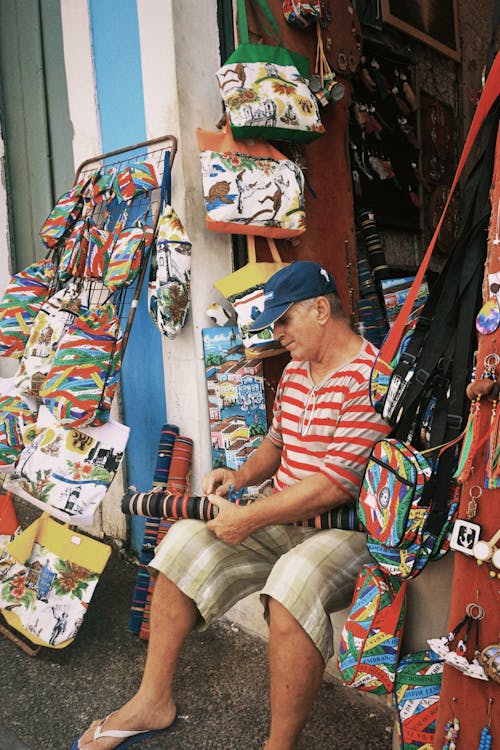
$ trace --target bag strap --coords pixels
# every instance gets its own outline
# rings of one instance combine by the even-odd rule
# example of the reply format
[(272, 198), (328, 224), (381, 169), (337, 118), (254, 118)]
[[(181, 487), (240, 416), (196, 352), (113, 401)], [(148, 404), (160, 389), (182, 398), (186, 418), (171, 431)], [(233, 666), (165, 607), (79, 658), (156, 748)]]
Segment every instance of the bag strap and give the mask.
[[(282, 41), (276, 21), (266, 1), (267, 0), (251, 0), (257, 19), (261, 25), (265, 35), (275, 39), (278, 45), (282, 46)], [(237, 0), (237, 21), (240, 44), (249, 44), (249, 37), (248, 24), (245, 0)]]
[(170, 160), (171, 152), (166, 149), (164, 157), (164, 166), (161, 186), (160, 203), (160, 214), (166, 205), (171, 203), (171, 169)]
[(442, 213), (424, 257), (421, 263), (404, 304), (383, 345), (379, 355), (385, 362), (390, 362), (394, 356), (403, 332), (404, 327), (411, 312), (419, 289), (432, 256), (448, 208), (473, 144), (481, 126), (499, 94), (500, 88), (500, 53), (497, 53), (487, 79), (472, 121), (457, 169)]
[[(247, 235), (247, 244), (248, 262), (256, 263), (256, 259), (255, 236), (253, 235)], [(268, 247), (271, 253), (272, 258), (275, 263), (282, 263), (282, 261), (277, 246), (273, 238), (265, 238), (267, 241)]]

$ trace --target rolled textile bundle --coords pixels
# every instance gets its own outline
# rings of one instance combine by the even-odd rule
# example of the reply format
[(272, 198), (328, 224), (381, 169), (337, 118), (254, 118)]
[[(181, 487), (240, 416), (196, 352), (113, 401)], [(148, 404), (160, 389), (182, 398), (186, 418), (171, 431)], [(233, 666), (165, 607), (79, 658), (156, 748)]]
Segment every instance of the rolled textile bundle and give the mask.
[[(140, 554), (135, 587), (129, 616), (128, 629), (135, 634), (140, 634), (150, 588), (150, 577), (148, 565), (154, 554), (161, 520), (159, 516), (152, 514), (143, 514), (148, 516), (145, 523), (143, 540)], [(175, 440), (179, 432), (179, 428), (175, 425), (166, 423), (162, 426), (160, 436), (154, 474), (152, 483), (154, 487), (165, 487), (168, 479)]]
[[(144, 493), (128, 493), (123, 497), (121, 509), (124, 513), (132, 515), (159, 516), (163, 518), (180, 519), (196, 519), (206, 521), (214, 519), (218, 512), (218, 508), (205, 496), (175, 495), (160, 489)], [(297, 522), (293, 525), (323, 529), (338, 528), (350, 530), (362, 530), (354, 506), (344, 505), (302, 522)], [(254, 499), (242, 497), (238, 502), (242, 505), (246, 505)]]
[(214, 518), (218, 509), (209, 501), (207, 496), (196, 496), (171, 494), (162, 489), (142, 493), (128, 493), (123, 497), (121, 509), (124, 513), (132, 515), (151, 516), (176, 519), (189, 518), (207, 521)]

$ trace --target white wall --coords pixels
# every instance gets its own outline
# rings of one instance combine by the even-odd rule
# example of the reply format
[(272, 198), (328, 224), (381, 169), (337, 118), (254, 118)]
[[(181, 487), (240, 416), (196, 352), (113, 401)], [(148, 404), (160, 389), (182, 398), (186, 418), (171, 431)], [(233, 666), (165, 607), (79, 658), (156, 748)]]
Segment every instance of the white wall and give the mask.
[(148, 138), (172, 133), (178, 140), (178, 149), (173, 169), (172, 184), (172, 202), (183, 223), (192, 243), (192, 305), (186, 326), (174, 341), (164, 340), (165, 381), (168, 421), (178, 425), (182, 434), (194, 440), (192, 485), (193, 495), (199, 491), (201, 477), (211, 466), (210, 440), (201, 330), (212, 323), (205, 313), (209, 304), (220, 297), (213, 287), (213, 281), (232, 271), (230, 237), (206, 231), (199, 156), (195, 135), (196, 126), (213, 130), (221, 114), (221, 101), (215, 75), (220, 66), (216, 0), (138, 0), (138, 7), (147, 131)]

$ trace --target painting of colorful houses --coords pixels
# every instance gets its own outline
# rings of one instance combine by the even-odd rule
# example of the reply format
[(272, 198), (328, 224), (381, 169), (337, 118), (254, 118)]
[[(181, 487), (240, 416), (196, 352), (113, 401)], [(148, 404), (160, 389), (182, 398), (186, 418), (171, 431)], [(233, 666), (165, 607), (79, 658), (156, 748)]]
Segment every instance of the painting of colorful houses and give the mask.
[(257, 447), (267, 432), (267, 427), (262, 360), (246, 359), (244, 348), (235, 326), (206, 328), (202, 330), (212, 450), (212, 464), (214, 468), (227, 466), (232, 469), (237, 469)]

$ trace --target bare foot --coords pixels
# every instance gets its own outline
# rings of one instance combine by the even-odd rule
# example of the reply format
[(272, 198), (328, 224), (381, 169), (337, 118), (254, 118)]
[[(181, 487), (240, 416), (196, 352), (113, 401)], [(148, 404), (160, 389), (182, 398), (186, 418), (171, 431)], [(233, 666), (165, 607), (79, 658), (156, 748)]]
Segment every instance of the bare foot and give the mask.
[(174, 721), (176, 717), (176, 710), (173, 704), (167, 707), (163, 706), (154, 708), (150, 705), (147, 710), (143, 710), (135, 705), (135, 701), (132, 699), (120, 709), (110, 714), (105, 719), (95, 720), (74, 745), (75, 750), (112, 750), (124, 741), (125, 737), (102, 736), (94, 739), (96, 731), (105, 735), (109, 730), (134, 731), (148, 731), (168, 728)]

